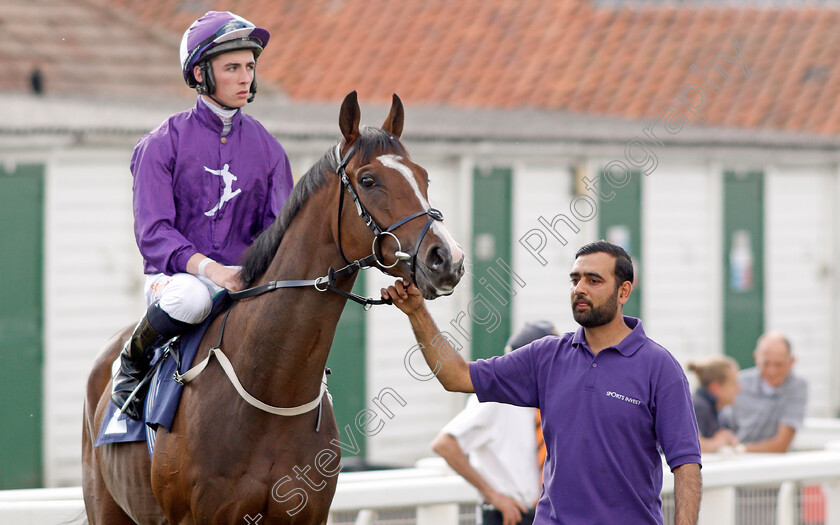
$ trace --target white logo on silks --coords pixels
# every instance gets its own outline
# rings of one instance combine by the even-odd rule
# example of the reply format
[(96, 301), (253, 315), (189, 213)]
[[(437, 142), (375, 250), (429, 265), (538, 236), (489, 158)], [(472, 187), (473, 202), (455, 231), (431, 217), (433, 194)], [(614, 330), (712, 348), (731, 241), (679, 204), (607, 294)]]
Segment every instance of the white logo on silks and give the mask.
[(241, 188), (234, 191), (232, 191), (232, 182), (238, 180), (236, 176), (229, 172), (229, 164), (225, 164), (221, 170), (214, 170), (204, 167), (205, 171), (218, 176), (222, 177), (224, 184), (224, 191), (217, 205), (213, 208), (204, 213), (207, 216), (213, 216), (226, 203), (231, 200), (236, 196), (241, 193)]
[(641, 401), (637, 399), (626, 396), (612, 391), (606, 392), (606, 396), (621, 400), (635, 405), (640, 405)]

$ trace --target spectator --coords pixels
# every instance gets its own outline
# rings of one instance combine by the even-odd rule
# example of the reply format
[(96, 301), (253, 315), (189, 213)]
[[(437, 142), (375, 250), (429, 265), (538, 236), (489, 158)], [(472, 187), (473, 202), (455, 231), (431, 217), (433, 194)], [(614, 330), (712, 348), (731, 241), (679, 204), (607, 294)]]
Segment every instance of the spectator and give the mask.
[(753, 356), (757, 367), (744, 370), (738, 375), (743, 390), (738, 394), (732, 409), (732, 417), (736, 435), (747, 452), (774, 452), (779, 453), (788, 451), (797, 430), (803, 423), (807, 399), (807, 383), (791, 371), (795, 361), (790, 342), (781, 332), (770, 331), (759, 337)]
[(676, 359), (665, 349), (647, 337), (639, 319), (621, 315), (623, 306), (632, 292), (634, 272), (630, 256), (620, 247), (600, 240), (583, 246), (577, 253), (570, 275), (570, 304), (579, 330), (556, 337), (546, 337), (509, 354), (467, 363), (442, 337), (416, 286), (401, 279), (382, 291), (408, 318), (425, 359), (442, 385), (449, 391), (476, 392), (480, 400), (540, 408), (548, 455), (543, 472), (544, 488), (536, 509), (536, 524), (664, 524), (660, 495), (662, 484), (662, 451), (674, 475), (675, 525), (693, 525), (697, 523), (701, 493), (699, 434), (685, 374)]
[(729, 356), (714, 356), (700, 363), (690, 363), (687, 368), (696, 374), (700, 383), (693, 396), (693, 403), (699, 429), (701, 452), (716, 452), (724, 446), (734, 446), (739, 443), (733, 431), (723, 428), (719, 416), (719, 411), (724, 407), (732, 404), (740, 388), (738, 377), (738, 363)]
[[(491, 402), (482, 403), (472, 394), (465, 409), (446, 425), (432, 443), (433, 450), (445, 459), (454, 470), (479, 490), (484, 502), (479, 509), (482, 525), (529, 525), (533, 522), (536, 502), (539, 498), (541, 482), (535, 409)], [(515, 350), (547, 335), (556, 334), (555, 326), (545, 321), (527, 324), (509, 340), (505, 353)]]

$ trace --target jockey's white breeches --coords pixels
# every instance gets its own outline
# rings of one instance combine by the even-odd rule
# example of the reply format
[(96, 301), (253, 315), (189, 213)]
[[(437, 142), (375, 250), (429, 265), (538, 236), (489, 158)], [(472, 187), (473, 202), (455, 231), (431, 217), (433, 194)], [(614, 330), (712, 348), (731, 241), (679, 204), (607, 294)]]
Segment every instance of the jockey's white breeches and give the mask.
[(147, 306), (158, 303), (160, 308), (173, 319), (184, 323), (193, 324), (201, 323), (209, 315), (212, 304), (212, 298), (223, 289), (206, 278), (186, 273), (181, 273), (170, 276), (162, 273), (147, 275), (144, 289)]

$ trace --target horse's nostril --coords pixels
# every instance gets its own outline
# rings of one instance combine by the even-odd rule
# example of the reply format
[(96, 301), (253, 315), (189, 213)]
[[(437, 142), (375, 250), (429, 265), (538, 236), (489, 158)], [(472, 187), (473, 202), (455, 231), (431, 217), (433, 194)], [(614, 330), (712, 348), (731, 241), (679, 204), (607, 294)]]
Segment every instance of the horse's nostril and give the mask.
[(449, 258), (449, 252), (447, 248), (440, 246), (434, 246), (429, 252), (426, 259), (427, 267), (433, 271), (438, 271), (445, 267)]

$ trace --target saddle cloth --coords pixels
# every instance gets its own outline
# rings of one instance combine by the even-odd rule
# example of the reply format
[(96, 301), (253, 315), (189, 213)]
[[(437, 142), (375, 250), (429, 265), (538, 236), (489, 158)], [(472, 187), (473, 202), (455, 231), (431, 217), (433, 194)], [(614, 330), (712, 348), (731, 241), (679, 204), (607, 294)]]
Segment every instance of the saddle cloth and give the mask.
[[(163, 347), (156, 349), (152, 364), (153, 376), (149, 383), (141, 421), (133, 420), (120, 413), (114, 403), (109, 403), (101, 424), (94, 447), (111, 443), (122, 443), (146, 441), (148, 450), (151, 458), (153, 452), (157, 428), (162, 425), (169, 432), (183, 391), (183, 386), (174, 380), (174, 374), (180, 360), (179, 374), (189, 370), (204, 334), (215, 317), (228, 309), (232, 301), (225, 289), (214, 297), (213, 306), (210, 314), (205, 321)], [(178, 360), (173, 355), (179, 355)]]

